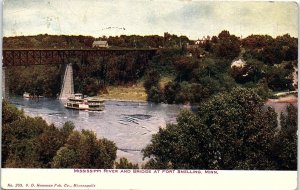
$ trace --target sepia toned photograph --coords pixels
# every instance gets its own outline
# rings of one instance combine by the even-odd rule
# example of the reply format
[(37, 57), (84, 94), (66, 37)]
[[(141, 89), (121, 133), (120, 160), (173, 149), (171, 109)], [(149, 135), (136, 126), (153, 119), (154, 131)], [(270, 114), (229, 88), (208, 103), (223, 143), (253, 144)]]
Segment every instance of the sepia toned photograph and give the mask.
[(61, 169), (117, 169), (112, 171), (121, 171), (125, 169), (142, 173), (158, 169), (191, 173), (200, 170), (234, 170), (297, 171), (298, 73), (298, 6), (296, 2), (238, 1), (194, 1), (128, 0), (124, 1), (94, 0), (7, 0), (3, 2), (2, 75), (2, 125), (1, 168)]

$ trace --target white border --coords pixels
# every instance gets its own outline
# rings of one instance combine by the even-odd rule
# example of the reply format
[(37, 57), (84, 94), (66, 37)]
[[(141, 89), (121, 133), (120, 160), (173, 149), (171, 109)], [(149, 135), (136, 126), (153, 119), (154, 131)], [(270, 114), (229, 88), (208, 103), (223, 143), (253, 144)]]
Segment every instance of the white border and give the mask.
[(297, 171), (235, 171), (213, 170), (185, 170), (186, 173), (179, 173), (181, 170), (124, 170), (106, 169), (80, 169), (76, 172), (72, 169), (2, 169), (2, 180), (1, 184), (2, 188), (17, 189), (93, 189), (97, 190), (108, 189), (141, 189), (146, 190), (167, 189), (177, 190), (181, 189), (188, 190), (202, 189), (219, 190), (231, 190), (235, 189), (244, 190), (256, 190), (260, 189), (269, 190), (293, 190), (297, 188)]

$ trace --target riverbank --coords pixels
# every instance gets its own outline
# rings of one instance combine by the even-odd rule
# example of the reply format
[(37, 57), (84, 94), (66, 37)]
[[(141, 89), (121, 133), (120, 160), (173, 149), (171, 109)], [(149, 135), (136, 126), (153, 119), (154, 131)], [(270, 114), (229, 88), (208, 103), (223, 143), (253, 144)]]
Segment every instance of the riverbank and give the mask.
[(129, 86), (108, 86), (107, 88), (107, 92), (102, 94), (98, 95), (99, 98), (106, 100), (120, 101), (139, 102), (146, 102), (147, 100), (147, 95), (144, 88), (142, 83), (141, 82), (137, 83), (137, 84)]
[(298, 98), (296, 96), (292, 95), (288, 95), (288, 96), (277, 98), (279, 99), (268, 99), (267, 103), (289, 103), (294, 104), (298, 102)]
[[(98, 97), (105, 100), (119, 101), (130, 102), (147, 102), (147, 94), (143, 85), (144, 81), (142, 80), (135, 84), (126, 86), (120, 86), (122, 85), (114, 86), (109, 86), (106, 88), (107, 92), (105, 93), (99, 94)], [(173, 78), (168, 76), (165, 76), (161, 78), (160, 82), (160, 86), (163, 90), (167, 83), (173, 80)]]

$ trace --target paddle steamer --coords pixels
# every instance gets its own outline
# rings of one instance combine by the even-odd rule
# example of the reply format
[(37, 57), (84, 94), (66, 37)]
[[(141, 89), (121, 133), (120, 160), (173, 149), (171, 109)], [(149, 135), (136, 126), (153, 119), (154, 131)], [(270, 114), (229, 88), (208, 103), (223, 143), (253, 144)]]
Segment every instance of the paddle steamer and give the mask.
[(104, 109), (104, 100), (103, 100), (96, 98), (85, 98), (82, 93), (78, 93), (74, 94), (74, 97), (70, 97), (64, 106), (65, 106), (65, 108), (80, 110), (95, 111), (103, 111)]

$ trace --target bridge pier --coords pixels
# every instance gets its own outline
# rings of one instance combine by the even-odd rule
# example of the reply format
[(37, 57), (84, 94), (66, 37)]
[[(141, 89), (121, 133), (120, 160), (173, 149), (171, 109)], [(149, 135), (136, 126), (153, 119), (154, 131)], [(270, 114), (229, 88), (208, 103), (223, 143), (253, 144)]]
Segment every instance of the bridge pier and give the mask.
[(8, 77), (6, 67), (2, 67), (2, 98), (5, 99), (9, 97), (9, 88)]
[(74, 88), (73, 77), (73, 73), (72, 64), (71, 63), (66, 65), (63, 73), (63, 77), (62, 81), (61, 90), (59, 97), (59, 99), (66, 99), (74, 95)]

